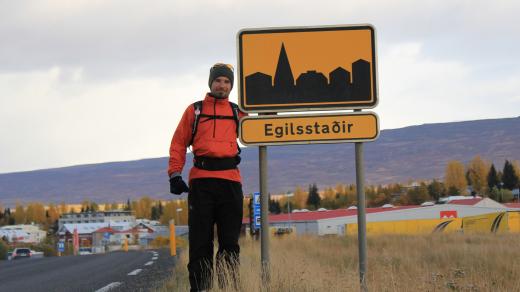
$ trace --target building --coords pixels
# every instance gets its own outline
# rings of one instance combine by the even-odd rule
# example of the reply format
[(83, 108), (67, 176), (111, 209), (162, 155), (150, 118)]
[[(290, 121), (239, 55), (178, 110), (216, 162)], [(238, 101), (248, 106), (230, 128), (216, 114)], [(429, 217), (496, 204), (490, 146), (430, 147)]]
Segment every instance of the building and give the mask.
[(112, 211), (102, 211), (92, 212), (70, 213), (66, 213), (61, 215), (58, 221), (59, 226), (57, 227), (60, 229), (66, 224), (94, 223), (108, 223), (110, 222), (115, 223), (122, 222), (135, 223), (136, 219), (131, 211), (125, 211), (116, 210)]
[[(66, 246), (72, 246), (73, 242), (73, 237), (75, 229), (78, 234), (79, 240), (79, 246), (82, 247), (94, 248), (97, 244), (95, 234), (100, 230), (108, 228), (113, 231), (111, 234), (116, 234), (117, 232), (117, 237), (121, 237), (121, 234), (125, 234), (132, 233), (132, 231), (128, 231), (133, 229), (136, 223), (128, 222), (98, 222), (96, 223), (68, 223), (63, 225), (58, 231), (59, 241), (65, 242)], [(101, 232), (102, 236), (105, 233)]]
[[(386, 222), (406, 220), (417, 220), (440, 219), (459, 218), (483, 215), (492, 213), (514, 211), (518, 211), (520, 204), (516, 205), (503, 205), (488, 198), (481, 198), (465, 197), (469, 199), (455, 199), (443, 204), (428, 204), (408, 206), (395, 206), (388, 204), (382, 207), (366, 209), (366, 219), (367, 223), (374, 222)], [(282, 228), (295, 228), (296, 234), (333, 235), (343, 235), (346, 233), (345, 226), (348, 224), (357, 224), (357, 208), (353, 206), (346, 209), (311, 211), (300, 211), (295, 213), (287, 214), (269, 215), (270, 226)], [(242, 224), (249, 225), (249, 218), (245, 218)]]
[(38, 243), (44, 240), (46, 236), (46, 232), (40, 229), (39, 226), (30, 224), (21, 224), (19, 225), (11, 225), (0, 227), (0, 238), (5, 237), (10, 242)]

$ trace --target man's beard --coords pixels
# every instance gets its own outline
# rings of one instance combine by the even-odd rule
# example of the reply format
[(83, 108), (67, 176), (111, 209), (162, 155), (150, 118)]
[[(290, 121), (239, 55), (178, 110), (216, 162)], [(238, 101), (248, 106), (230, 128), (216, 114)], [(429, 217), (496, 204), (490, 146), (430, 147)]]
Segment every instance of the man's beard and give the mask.
[(215, 91), (213, 92), (212, 90), (211, 95), (214, 97), (218, 99), (224, 99), (228, 97), (230, 95), (228, 94), (223, 91)]

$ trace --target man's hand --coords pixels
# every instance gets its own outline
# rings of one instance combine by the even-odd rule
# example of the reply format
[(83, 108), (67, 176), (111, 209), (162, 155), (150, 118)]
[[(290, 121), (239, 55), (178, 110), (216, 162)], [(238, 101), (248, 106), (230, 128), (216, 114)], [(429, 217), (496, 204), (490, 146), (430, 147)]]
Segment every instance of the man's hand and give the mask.
[(170, 192), (173, 194), (179, 195), (183, 193), (183, 192), (187, 192), (189, 191), (189, 187), (187, 185), (183, 180), (181, 176), (176, 176), (171, 178), (170, 179)]

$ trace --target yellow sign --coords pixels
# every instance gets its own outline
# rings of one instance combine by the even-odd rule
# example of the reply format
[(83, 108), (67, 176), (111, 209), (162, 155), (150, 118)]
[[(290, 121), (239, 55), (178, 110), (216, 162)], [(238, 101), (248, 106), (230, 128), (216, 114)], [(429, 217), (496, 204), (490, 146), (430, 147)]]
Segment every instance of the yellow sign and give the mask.
[(245, 145), (268, 145), (291, 144), (333, 143), (371, 141), (376, 139), (379, 133), (378, 121), (377, 114), (370, 112), (361, 112), (359, 113), (308, 115), (262, 116), (246, 117), (241, 120), (240, 129), (240, 140)]
[(238, 32), (238, 82), (240, 107), (247, 112), (270, 112), (336, 109), (373, 108), (377, 105), (375, 30), (371, 25), (355, 25), (350, 26), (299, 27), (289, 28), (245, 29)]

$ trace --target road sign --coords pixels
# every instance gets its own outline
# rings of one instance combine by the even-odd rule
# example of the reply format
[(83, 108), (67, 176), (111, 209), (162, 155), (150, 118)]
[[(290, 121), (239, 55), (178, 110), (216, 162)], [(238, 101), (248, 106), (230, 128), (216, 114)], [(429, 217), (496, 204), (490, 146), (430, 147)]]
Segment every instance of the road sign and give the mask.
[(355, 113), (303, 115), (266, 115), (245, 117), (241, 120), (240, 131), (240, 140), (245, 145), (264, 145), (297, 144), (326, 143), (337, 143), (350, 142), (371, 141), (376, 139), (379, 133), (378, 119), (376, 114), (371, 112), (353, 112)]
[(256, 229), (260, 229), (261, 226), (260, 221), (261, 216), (260, 201), (260, 194), (259, 192), (255, 192), (253, 195), (253, 212), (254, 226)]
[(375, 40), (375, 29), (370, 25), (352, 25), (350, 26), (331, 26), (253, 29), (243, 29), (237, 34), (238, 50), (238, 73), (239, 105), (244, 112), (270, 112), (373, 108), (377, 103), (377, 74)]
[(58, 251), (60, 252), (64, 252), (65, 250), (64, 242), (63, 241), (59, 241), (58, 244)]

